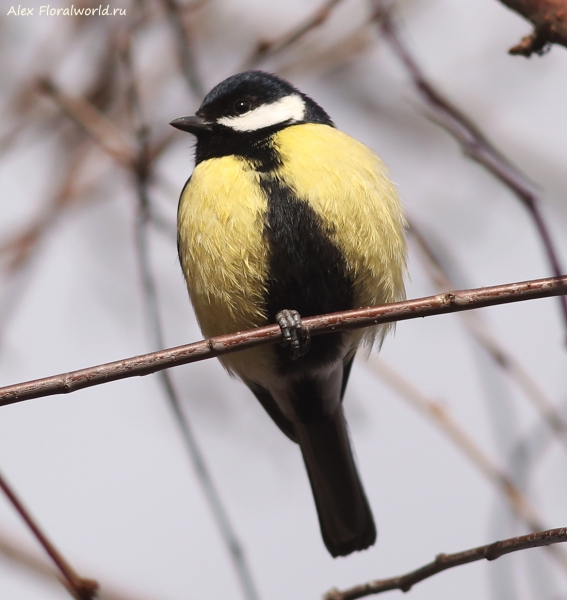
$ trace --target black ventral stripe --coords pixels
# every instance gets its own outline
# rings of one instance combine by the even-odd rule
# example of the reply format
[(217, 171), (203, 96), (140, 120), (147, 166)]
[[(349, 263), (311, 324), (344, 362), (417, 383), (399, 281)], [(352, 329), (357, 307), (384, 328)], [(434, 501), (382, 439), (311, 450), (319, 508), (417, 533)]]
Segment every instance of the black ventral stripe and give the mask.
[[(297, 310), (304, 317), (350, 309), (354, 304), (353, 282), (347, 271), (346, 262), (339, 248), (333, 243), (320, 218), (308, 202), (297, 198), (289, 187), (275, 175), (261, 178), (261, 187), (266, 195), (268, 208), (265, 219), (264, 235), (269, 247), (266, 305), (269, 321), (274, 323), (276, 314), (283, 309)], [(309, 351), (299, 362), (304, 366), (331, 362), (340, 354), (341, 333), (313, 337)], [(293, 366), (289, 358), (289, 350), (276, 346), (282, 367)]]

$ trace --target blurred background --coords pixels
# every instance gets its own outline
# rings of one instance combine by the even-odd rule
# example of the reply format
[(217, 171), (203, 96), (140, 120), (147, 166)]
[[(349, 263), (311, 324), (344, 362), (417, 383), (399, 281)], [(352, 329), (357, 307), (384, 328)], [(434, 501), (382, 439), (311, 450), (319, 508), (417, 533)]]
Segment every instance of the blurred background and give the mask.
[[(383, 34), (375, 5), (365, 0), (263, 2), (259, 0), (110, 0), (111, 15), (49, 16), (50, 9), (70, 8), (71, 2), (27, 0), (34, 16), (8, 15), (12, 0), (2, 0), (0, 22), (0, 284), (0, 383), (4, 385), (76, 369), (201, 339), (176, 256), (175, 225), (178, 196), (193, 167), (193, 138), (168, 127), (172, 119), (194, 113), (205, 92), (226, 77), (247, 68), (263, 68), (287, 78), (325, 107), (339, 128), (370, 146), (389, 165), (410, 219), (408, 297), (550, 276), (549, 260), (529, 212), (512, 191), (464, 154), (416, 87), (390, 35)], [(326, 591), (401, 574), (432, 560), (440, 552), (454, 552), (537, 529), (567, 526), (567, 411), (566, 326), (557, 298), (400, 323), (379, 354), (356, 362), (344, 402), (361, 472), (379, 528), (379, 541), (371, 550), (334, 561), (324, 548), (300, 451), (280, 433), (248, 390), (212, 360), (172, 369), (171, 381), (246, 562), (236, 567), (204, 489), (160, 376), (152, 375), (3, 407), (0, 414), (0, 469), (71, 564), (83, 575), (99, 579), (104, 597), (134, 600), (200, 598), (264, 600), (321, 598)], [(560, 262), (567, 263), (566, 139), (567, 51), (558, 46), (542, 57), (511, 57), (506, 50), (530, 32), (530, 25), (496, 0), (405, 0), (393, 4), (394, 35), (434, 86), (470, 118), (519, 171), (516, 180), (535, 190)], [(559, 544), (554, 551), (537, 549), (454, 569), (414, 586), (412, 599), (567, 599), (567, 552)], [(62, 585), (12, 553), (16, 549), (49, 563), (7, 500), (0, 496), (0, 597), (12, 600), (69, 598)], [(99, 1), (73, 0), (74, 8), (98, 8)]]

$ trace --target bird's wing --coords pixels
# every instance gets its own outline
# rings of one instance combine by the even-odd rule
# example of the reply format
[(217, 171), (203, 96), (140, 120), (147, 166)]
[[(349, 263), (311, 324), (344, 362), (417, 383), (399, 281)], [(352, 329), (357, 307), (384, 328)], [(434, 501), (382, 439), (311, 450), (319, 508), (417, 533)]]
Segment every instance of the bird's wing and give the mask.
[(292, 421), (284, 416), (270, 392), (258, 384), (248, 381), (244, 381), (244, 382), (254, 394), (268, 414), (284, 434), (293, 441), (298, 443), (298, 441)]

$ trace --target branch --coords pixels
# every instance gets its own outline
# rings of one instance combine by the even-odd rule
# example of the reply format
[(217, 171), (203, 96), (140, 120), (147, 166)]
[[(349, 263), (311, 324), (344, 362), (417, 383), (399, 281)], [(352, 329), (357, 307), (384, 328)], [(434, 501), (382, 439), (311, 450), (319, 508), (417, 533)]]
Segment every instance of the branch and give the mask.
[(120, 164), (127, 167), (131, 166), (136, 159), (136, 153), (133, 143), (124, 137), (121, 131), (87, 100), (80, 96), (71, 97), (60, 90), (53, 81), (44, 76), (38, 83), (38, 89), (53, 99), (60, 108), (64, 112), (87, 131), (104, 149), (111, 156)]
[[(444, 432), (455, 445), (496, 488), (504, 497), (513, 513), (523, 521), (532, 532), (536, 532), (546, 528), (546, 526), (535, 508), (505, 472), (500, 468), (453, 418), (449, 412), (441, 403), (427, 397), (401, 375), (376, 356), (372, 356), (367, 363), (374, 372), (379, 375), (381, 379), (414, 407), (433, 420), (436, 425)], [(564, 553), (555, 548), (548, 548), (563, 569), (567, 571), (567, 558)]]
[(6, 267), (9, 273), (13, 273), (25, 264), (44, 235), (63, 210), (78, 198), (77, 189), (81, 171), (89, 156), (90, 141), (77, 144), (71, 144), (66, 149), (69, 161), (61, 182), (57, 190), (46, 206), (42, 208), (39, 212), (23, 230), (5, 241), (0, 241), (0, 255), (8, 255), (9, 259)]
[[(57, 175), (63, 174), (57, 190), (49, 202), (39, 210), (37, 215), (18, 234), (8, 236), (8, 240), (0, 242), (0, 256), (3, 260), (2, 269), (5, 269), (8, 286), (4, 285), (0, 300), (0, 339), (6, 325), (23, 296), (25, 288), (24, 281), (29, 282), (23, 276), (35, 256), (46, 233), (51, 230), (59, 215), (72, 204), (84, 201), (85, 192), (94, 182), (101, 182), (100, 171), (92, 166), (93, 149), (98, 151), (87, 131), (81, 129), (78, 135), (68, 135), (66, 128), (58, 131), (58, 142), (66, 164), (56, 169)], [(26, 74), (26, 82), (9, 102), (12, 120), (17, 123), (0, 142), (0, 156), (3, 151), (2, 144), (14, 142), (24, 124), (34, 126), (34, 140), (48, 129), (57, 128), (60, 124), (62, 112), (46, 116), (39, 110), (38, 84), (36, 71), (41, 70), (37, 62), (49, 64), (49, 71), (55, 72), (53, 60), (47, 60), (47, 47), (36, 56), (34, 72)], [(110, 106), (116, 89), (115, 80), (116, 75), (114, 49), (111, 35), (102, 55), (93, 62), (95, 69), (92, 79), (86, 87), (84, 103), (96, 113)], [(47, 89), (40, 84), (39, 90)]]
[(72, 595), (78, 600), (94, 600), (97, 591), (99, 586), (96, 581), (80, 577), (54, 546), (40, 528), (29, 512), (0, 473), (0, 487), (5, 495), (49, 556), (60, 572), (65, 583)]
[[(412, 78), (412, 82), (430, 110), (429, 118), (447, 131), (462, 147), (464, 154), (481, 165), (515, 194), (531, 215), (544, 247), (550, 264), (552, 274), (559, 278), (563, 272), (549, 232), (540, 210), (541, 199), (533, 183), (496, 149), (477, 126), (445, 97), (427, 80), (419, 66), (402, 41), (391, 18), (390, 13), (383, 0), (377, 0), (374, 18), (378, 23), (385, 38)], [(567, 298), (560, 299), (564, 321), (567, 327)]]
[[(45, 560), (40, 558), (21, 543), (15, 540), (4, 532), (0, 531), (0, 560), (11, 561), (10, 568), (15, 567), (19, 567), (26, 570), (28, 574), (35, 576), (46, 584), (53, 583), (60, 584), (60, 573)], [(142, 597), (102, 584), (100, 589), (97, 593), (97, 600), (150, 600), (148, 596)], [(158, 600), (155, 596), (151, 599)]]
[(510, 553), (531, 548), (535, 548), (560, 543), (567, 541), (567, 528), (558, 528), (507, 539), (475, 548), (452, 554), (440, 554), (430, 563), (407, 574), (389, 579), (372, 581), (343, 591), (333, 589), (324, 596), (324, 600), (351, 600), (396, 589), (406, 592), (410, 590), (413, 585), (447, 569), (485, 559), (491, 561)]
[[(185, 26), (182, 12), (182, 8), (176, 0), (161, 0), (167, 14), (168, 19), (174, 35), (177, 53), (183, 75), (192, 93), (201, 99), (204, 94), (204, 88), (200, 77), (197, 70), (195, 58), (189, 34)], [(188, 8), (200, 8), (205, 2), (196, 2), (194, 7)]]
[[(136, 128), (136, 135), (138, 143), (138, 154), (132, 173), (138, 198), (138, 202), (135, 235), (136, 248), (144, 292), (147, 318), (153, 347), (164, 347), (164, 337), (160, 319), (157, 286), (150, 262), (149, 249), (148, 227), (151, 217), (148, 183), (153, 167), (153, 163), (149, 152), (148, 129), (143, 122), (140, 98), (130, 53), (130, 41), (128, 37), (123, 49), (123, 57), (128, 77), (128, 100)], [(169, 371), (163, 369), (159, 374), (160, 382), (182, 436), (186, 449), (193, 464), (197, 477), (235, 570), (246, 600), (255, 600), (259, 598), (243, 546), (230, 519), (219, 491), (214, 482), (203, 452), (198, 443), (188, 418), (182, 409), (181, 402)]]
[(504, 5), (518, 13), (534, 25), (534, 30), (530, 35), (523, 38), (520, 43), (509, 50), (509, 54), (529, 57), (534, 53), (541, 55), (545, 53), (553, 43), (567, 47), (567, 0), (500, 0)]
[[(128, 139), (122, 131), (117, 127), (86, 98), (79, 95), (71, 96), (62, 92), (49, 78), (45, 77), (39, 81), (38, 86), (39, 91), (48, 95), (57, 105), (63, 113), (79, 126), (119, 165), (128, 170), (139, 168), (137, 149), (133, 140)], [(153, 147), (147, 149), (147, 161), (155, 161), (169, 146), (175, 138), (175, 134), (167, 132)]]
[[(58, 394), (70, 393), (84, 388), (130, 377), (147, 375), (167, 368), (195, 362), (246, 349), (271, 344), (282, 341), (282, 333), (278, 325), (268, 325), (251, 330), (214, 337), (198, 342), (66, 373), (0, 388), (0, 406), (12, 404), (26, 400)], [(458, 291), (406, 301), (306, 318), (303, 322), (313, 335), (357, 329), (385, 323), (457, 312), (527, 300), (563, 295), (567, 294), (567, 276), (558, 277)]]
[[(513, 354), (506, 350), (476, 312), (467, 312), (462, 315), (463, 320), (469, 332), (480, 346), (485, 350), (495, 363), (512, 378), (531, 402), (554, 434), (567, 450), (567, 421), (559, 410)], [(437, 286), (442, 290), (450, 290), (454, 285), (442, 263), (425, 237), (413, 220), (409, 219), (409, 236), (417, 242), (421, 251), (421, 255), (425, 260), (426, 269)]]
[(314, 29), (322, 25), (326, 22), (335, 6), (339, 4), (342, 0), (327, 0), (304, 22), (288, 33), (276, 40), (270, 41), (260, 41), (255, 51), (245, 63), (243, 70), (253, 68), (267, 58), (280, 53), (294, 44)]

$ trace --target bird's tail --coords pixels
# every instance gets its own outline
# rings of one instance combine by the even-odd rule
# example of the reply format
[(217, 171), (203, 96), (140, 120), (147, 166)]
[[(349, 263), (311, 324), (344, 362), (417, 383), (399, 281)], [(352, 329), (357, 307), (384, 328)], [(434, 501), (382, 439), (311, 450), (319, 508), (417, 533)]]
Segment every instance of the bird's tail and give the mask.
[(345, 556), (355, 551), (366, 549), (376, 541), (376, 529), (371, 511), (355, 465), (342, 408), (341, 406), (331, 419), (321, 422), (295, 424), (296, 433), (302, 452), (314, 496), (324, 543), (333, 557)]

